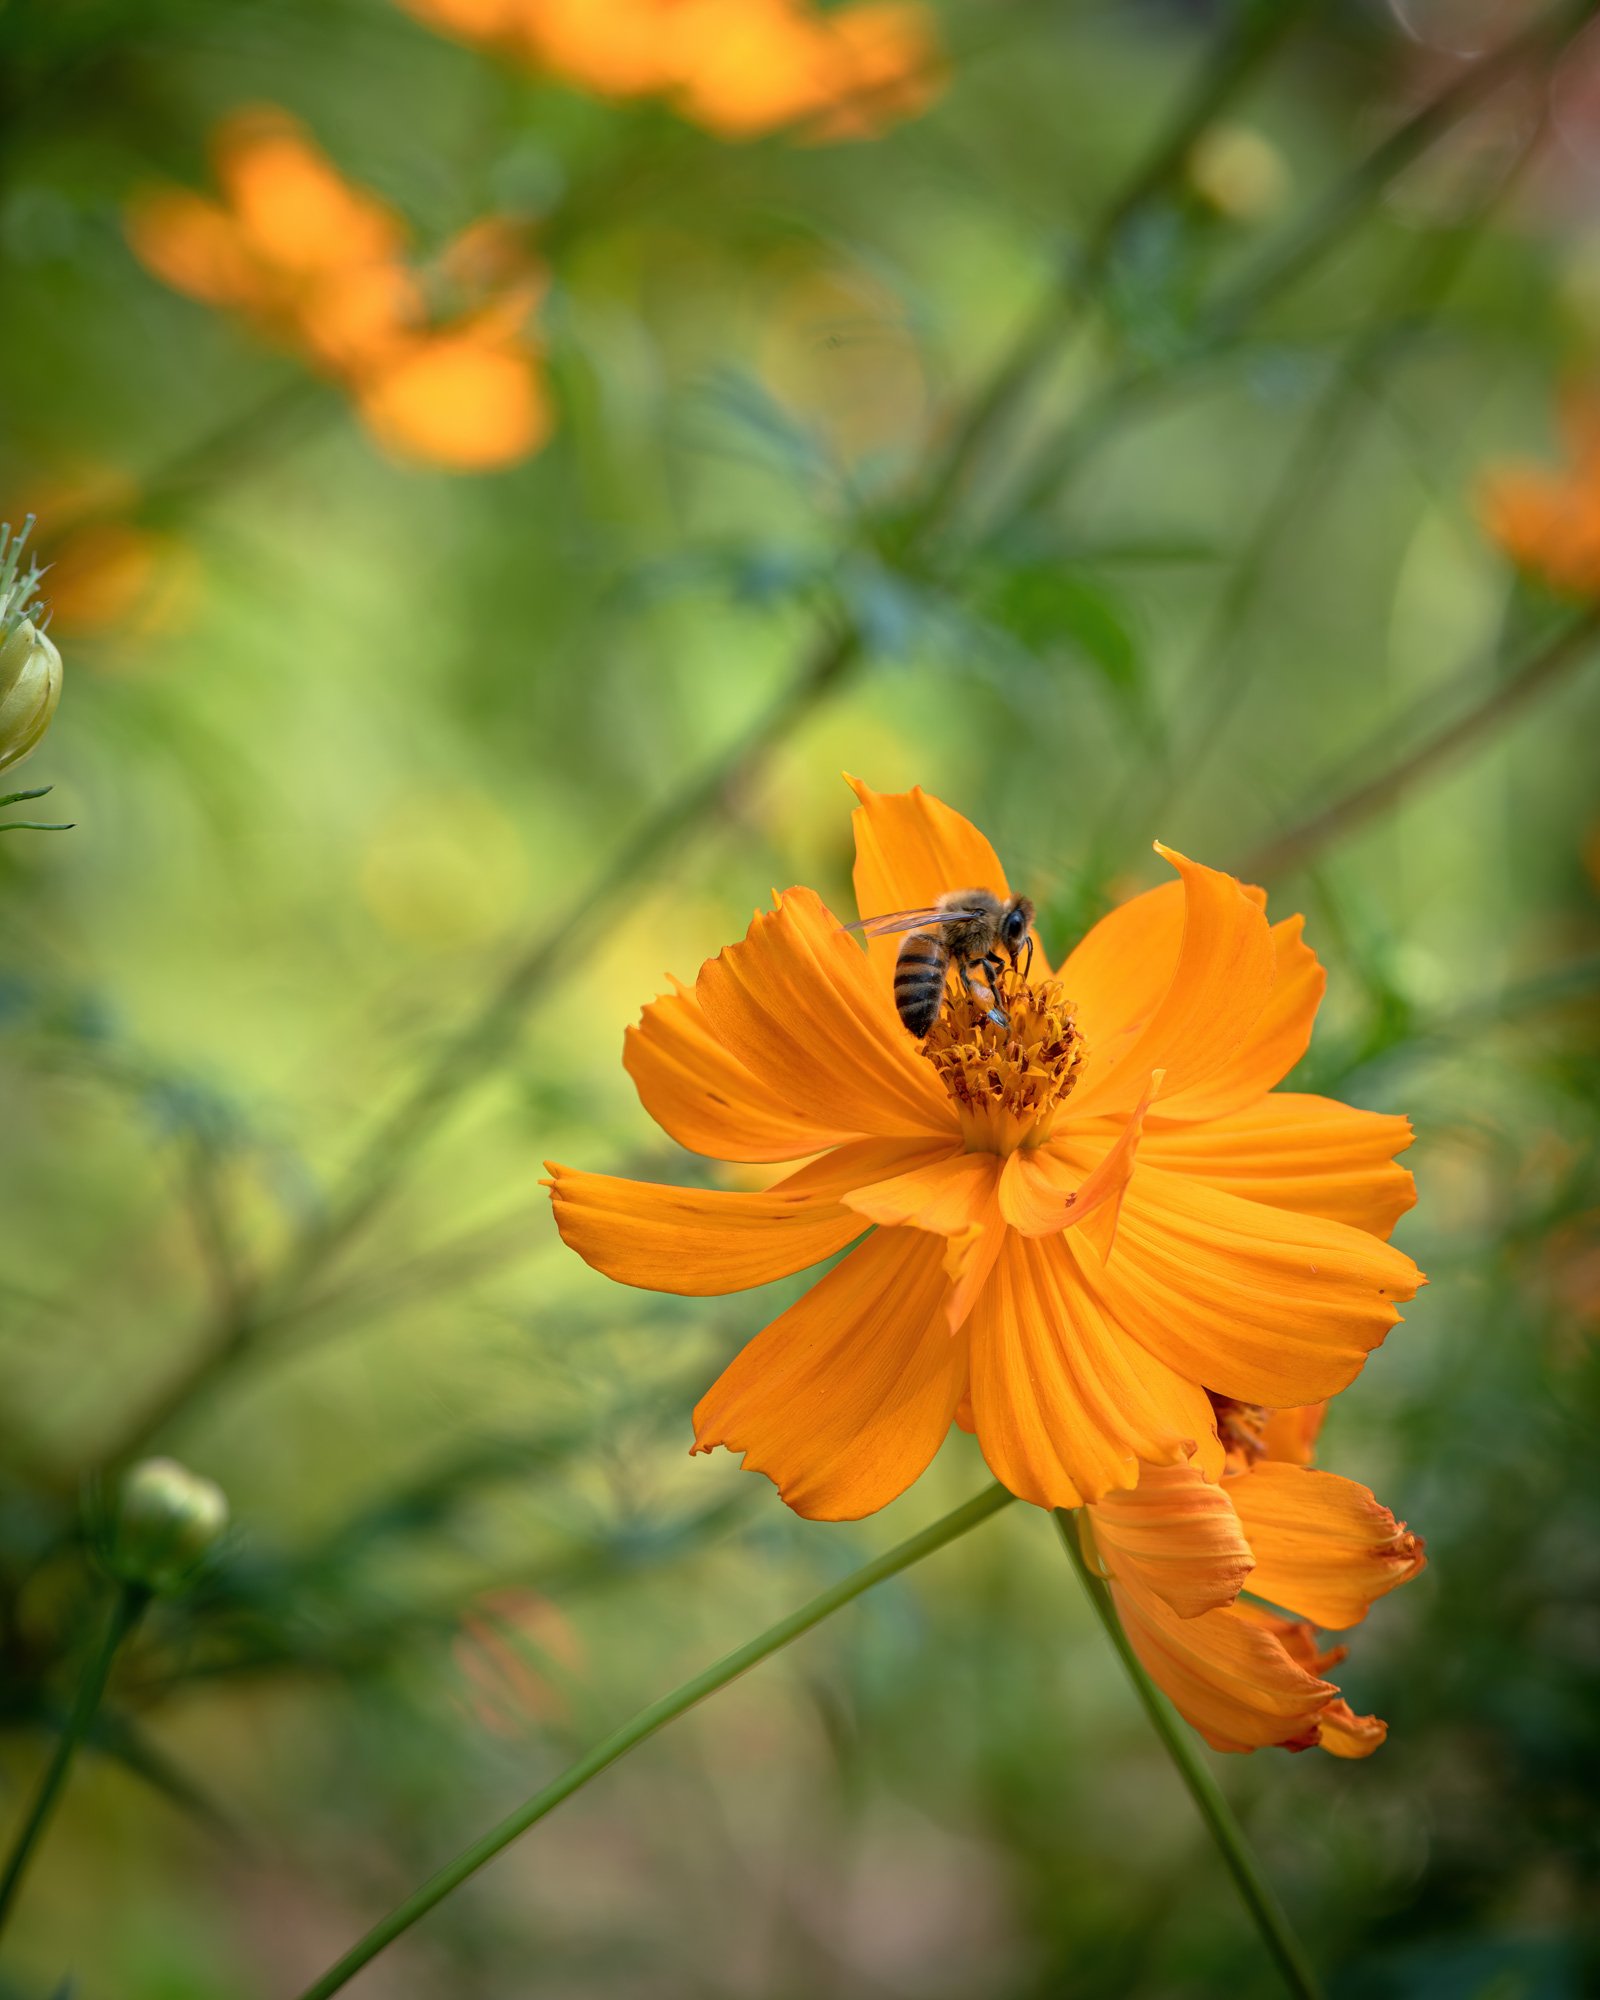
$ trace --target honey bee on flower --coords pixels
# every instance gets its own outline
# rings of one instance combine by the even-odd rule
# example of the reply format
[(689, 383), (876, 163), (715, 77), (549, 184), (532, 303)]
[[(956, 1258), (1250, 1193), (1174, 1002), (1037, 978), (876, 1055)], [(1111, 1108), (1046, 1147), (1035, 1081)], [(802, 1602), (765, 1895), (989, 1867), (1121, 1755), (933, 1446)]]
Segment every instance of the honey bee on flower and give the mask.
[[(1261, 892), (1163, 847), (1177, 878), (1113, 910), (1052, 969), (1040, 951), (1030, 976), (1008, 978), (1003, 1022), (987, 995), (954, 990), (920, 1045), (903, 1028), (893, 1000), (898, 939), (870, 938), (864, 953), (811, 889), (790, 888), (696, 978), (652, 1003), (627, 1038), (626, 1064), (650, 1115), (689, 1149), (731, 1162), (806, 1162), (759, 1194), (662, 1187), (552, 1165), (550, 1185), (560, 1234), (597, 1270), (628, 1284), (695, 1296), (737, 1292), (850, 1252), (743, 1349), (694, 1410), (694, 1450), (734, 1449), (803, 1516), (854, 1519), (888, 1504), (926, 1468), (953, 1423), (974, 1433), (993, 1472), (1012, 1492), (1043, 1507), (1074, 1507), (1138, 1485), (1142, 1466), (1188, 1466), (1215, 1482), (1227, 1462), (1211, 1396), (1277, 1409), (1315, 1404), (1350, 1383), (1423, 1279), (1386, 1237), (1415, 1196), (1394, 1156), (1411, 1140), (1408, 1121), (1274, 1088), (1304, 1052), (1325, 979), (1295, 917), (1270, 923)], [(862, 913), (929, 908), (964, 883), (1012, 895), (998, 856), (974, 826), (924, 791), (882, 795), (857, 782), (855, 890)]]

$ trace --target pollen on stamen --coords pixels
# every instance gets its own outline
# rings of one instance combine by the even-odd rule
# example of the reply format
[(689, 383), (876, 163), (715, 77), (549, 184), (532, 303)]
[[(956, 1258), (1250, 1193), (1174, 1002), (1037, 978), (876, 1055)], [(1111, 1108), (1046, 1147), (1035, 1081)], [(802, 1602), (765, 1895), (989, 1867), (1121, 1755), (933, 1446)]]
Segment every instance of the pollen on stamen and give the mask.
[(1207, 1391), (1216, 1418), (1218, 1435), (1226, 1453), (1230, 1469), (1247, 1471), (1263, 1458), (1267, 1453), (1266, 1427), (1273, 1414), (1271, 1408), (1242, 1402)]
[(934, 1065), (965, 1124), (992, 1127), (1002, 1142), (1019, 1143), (1055, 1110), (1074, 1088), (1084, 1057), (1084, 1044), (1073, 1017), (1073, 1009), (1058, 982), (1048, 979), (1032, 985), (1015, 975), (1001, 981), (995, 999), (1007, 1018), (1003, 1025), (991, 1018), (991, 1001), (985, 987), (977, 997), (963, 990), (952, 991), (922, 1046), (922, 1053)]

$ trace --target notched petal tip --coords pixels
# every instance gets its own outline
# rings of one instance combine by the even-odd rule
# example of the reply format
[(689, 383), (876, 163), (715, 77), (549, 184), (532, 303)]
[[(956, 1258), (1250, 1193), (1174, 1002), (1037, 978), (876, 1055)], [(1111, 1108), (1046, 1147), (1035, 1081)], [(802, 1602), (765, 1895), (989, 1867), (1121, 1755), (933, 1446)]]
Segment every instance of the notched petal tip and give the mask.
[(1330, 1702), (1317, 1718), (1317, 1743), (1324, 1750), (1337, 1757), (1349, 1760), (1361, 1759), (1371, 1755), (1385, 1742), (1388, 1732), (1387, 1722), (1373, 1715), (1357, 1717), (1342, 1698)]

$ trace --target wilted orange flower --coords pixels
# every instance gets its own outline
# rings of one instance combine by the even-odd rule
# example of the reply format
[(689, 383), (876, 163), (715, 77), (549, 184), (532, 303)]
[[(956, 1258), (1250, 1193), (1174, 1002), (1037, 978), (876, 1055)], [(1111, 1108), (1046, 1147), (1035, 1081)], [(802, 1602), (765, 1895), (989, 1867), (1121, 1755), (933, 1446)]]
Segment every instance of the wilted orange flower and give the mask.
[(1480, 511), (1486, 530), (1520, 568), (1560, 592), (1585, 599), (1600, 595), (1600, 397), (1574, 394), (1564, 404), (1562, 428), (1570, 460), (1568, 468), (1559, 471), (1525, 465), (1502, 466), (1485, 477), (1480, 490)]
[[(549, 432), (550, 414), (536, 352), (522, 330), (542, 288), (542, 277), (520, 251), (513, 262), (504, 254), (509, 233), (492, 223), (477, 225), (443, 255), (438, 273), (464, 295), (464, 310), (443, 325), (430, 319), (427, 285), (405, 262), (406, 234), (398, 216), (374, 196), (348, 185), (290, 115), (271, 107), (241, 112), (219, 126), (213, 145), (221, 202), (180, 190), (149, 191), (133, 200), (126, 220), (130, 242), (143, 263), (177, 290), (240, 315), (344, 385), (374, 436), (397, 453), (462, 471), (509, 465), (538, 449)], [(490, 265), (480, 252), (485, 237), (498, 239), (501, 252)]]
[(727, 138), (747, 138), (795, 124), (827, 138), (869, 137), (894, 118), (915, 115), (927, 105), (938, 83), (935, 45), (927, 15), (914, 0), (876, 0), (824, 13), (800, 0), (399, 0), (415, 16), (462, 39), (497, 47), (593, 93), (614, 97), (665, 96), (688, 118)]
[(1316, 1744), (1340, 1757), (1366, 1757), (1384, 1741), (1387, 1726), (1376, 1717), (1356, 1717), (1326, 1675), (1346, 1654), (1343, 1645), (1322, 1651), (1313, 1628), (1343, 1630), (1359, 1622), (1376, 1599), (1415, 1576), (1425, 1564), (1423, 1546), (1362, 1484), (1309, 1466), (1320, 1407), (1272, 1412), (1218, 1400), (1218, 1416), (1228, 1458), (1220, 1484), (1208, 1483), (1194, 1464), (1146, 1467), (1135, 1487), (1108, 1494), (1077, 1517), (1086, 1550), (1107, 1573), (1118, 1615), (1141, 1662), (1183, 1715), (1216, 1750), (1245, 1751), (1271, 1745), (1300, 1750)]
[[(1270, 925), (1261, 892), (1163, 848), (1179, 879), (1135, 898), (1098, 923), (1058, 967), (1000, 980), (1007, 1023), (953, 991), (925, 1042), (903, 1029), (891, 998), (898, 938), (858, 946), (812, 890), (792, 888), (685, 986), (653, 1002), (627, 1040), (625, 1061), (648, 1112), (686, 1147), (732, 1162), (810, 1160), (762, 1194), (654, 1186), (551, 1166), (555, 1215), (564, 1239), (598, 1270), (631, 1285), (696, 1295), (728, 1293), (798, 1272), (873, 1233), (743, 1350), (695, 1410), (695, 1450), (728, 1445), (805, 1516), (851, 1519), (885, 1505), (924, 1470), (953, 1421), (975, 1432), (992, 1470), (1014, 1493), (1045, 1506), (1073, 1506), (1137, 1484), (1141, 1461), (1221, 1473), (1225, 1455), (1207, 1392), (1281, 1408), (1318, 1401), (1349, 1383), (1422, 1280), (1413, 1263), (1383, 1240), (1413, 1199), (1412, 1178), (1391, 1159), (1411, 1138), (1407, 1121), (1273, 1088), (1304, 1051), (1325, 979), (1295, 917)], [(999, 858), (976, 828), (921, 790), (886, 796), (857, 783), (855, 891), (863, 915), (929, 906), (943, 893), (974, 885), (1008, 893)]]

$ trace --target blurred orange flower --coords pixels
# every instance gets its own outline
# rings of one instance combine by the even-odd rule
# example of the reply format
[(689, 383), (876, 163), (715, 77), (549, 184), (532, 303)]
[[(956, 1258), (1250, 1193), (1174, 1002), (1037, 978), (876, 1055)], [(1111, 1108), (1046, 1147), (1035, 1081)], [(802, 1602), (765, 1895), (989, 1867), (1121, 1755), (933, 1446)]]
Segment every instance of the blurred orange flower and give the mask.
[[(220, 202), (174, 188), (142, 193), (128, 207), (127, 230), (134, 252), (153, 273), (187, 295), (238, 314), (345, 387), (372, 434), (399, 455), (466, 472), (510, 465), (538, 449), (548, 434), (551, 418), (537, 352), (522, 330), (543, 288), (542, 276), (503, 224), (480, 223), (444, 253), (435, 272), (463, 295), (463, 310), (441, 325), (429, 313), (430, 284), (406, 263), (407, 236), (400, 219), (379, 199), (347, 183), (288, 113), (268, 107), (240, 112), (219, 126), (213, 145)], [(492, 237), (498, 254), (485, 260), (482, 244)]]
[[(693, 1296), (733, 1292), (802, 1271), (874, 1232), (743, 1350), (695, 1409), (695, 1450), (725, 1445), (774, 1480), (787, 1504), (811, 1518), (853, 1518), (885, 1505), (922, 1473), (953, 1422), (975, 1431), (991, 1469), (1014, 1493), (1045, 1507), (1072, 1507), (1139, 1482), (1142, 1462), (1221, 1473), (1227, 1452), (1207, 1392), (1287, 1407), (1319, 1401), (1351, 1381), (1422, 1280), (1412, 1261), (1383, 1241), (1414, 1197), (1410, 1175), (1391, 1161), (1412, 1136), (1407, 1121), (1273, 1088), (1304, 1051), (1325, 980), (1295, 918), (1269, 924), (1262, 893), (1164, 848), (1180, 879), (1136, 897), (1093, 928), (1053, 974), (1014, 969), (978, 1000), (952, 991), (921, 1042), (900, 1024), (893, 997), (898, 937), (876, 937), (863, 953), (812, 890), (789, 889), (687, 987), (654, 1001), (628, 1039), (625, 1061), (650, 1115), (685, 1146), (730, 1161), (814, 1159), (763, 1193), (658, 1187), (552, 1165), (554, 1211), (563, 1238), (594, 1267), (620, 1282)], [(855, 888), (863, 915), (924, 908), (965, 884), (1009, 894), (1000, 861), (981, 832), (922, 790), (886, 796), (857, 783)]]
[(1585, 599), (1600, 595), (1600, 397), (1587, 393), (1570, 395), (1562, 410), (1562, 432), (1571, 463), (1564, 471), (1517, 464), (1497, 468), (1485, 477), (1480, 488), (1480, 514), (1487, 532), (1521, 569), (1561, 593)]
[(170, 531), (149, 526), (139, 518), (140, 489), (136, 478), (112, 466), (85, 464), (60, 469), (30, 487), (29, 508), (40, 516), (36, 550), (49, 575), (53, 634), (102, 634), (114, 640), (140, 642), (169, 636), (189, 623), (199, 595), (201, 577), (194, 550)]
[(915, 0), (875, 0), (831, 12), (819, 12), (804, 0), (399, 0), (413, 15), (463, 40), (496, 46), (595, 94), (614, 97), (665, 96), (689, 119), (724, 137), (743, 139), (795, 125), (823, 138), (864, 138), (924, 109), (939, 87), (937, 51), (928, 17)]
[(575, 1627), (554, 1602), (529, 1589), (510, 1588), (482, 1596), (464, 1616), (451, 1650), (463, 1685), (461, 1704), (474, 1721), (497, 1736), (518, 1737), (538, 1727), (566, 1722), (568, 1706), (564, 1688), (584, 1665), (584, 1648)]
[(1218, 1400), (1219, 1427), (1229, 1449), (1221, 1483), (1209, 1484), (1195, 1464), (1144, 1467), (1136, 1487), (1108, 1494), (1078, 1517), (1086, 1549), (1107, 1574), (1118, 1615), (1140, 1661), (1186, 1719), (1219, 1751), (1319, 1746), (1342, 1758), (1365, 1757), (1383, 1742), (1387, 1726), (1376, 1717), (1356, 1717), (1325, 1675), (1346, 1655), (1344, 1646), (1321, 1650), (1314, 1628), (1343, 1630), (1361, 1621), (1375, 1599), (1415, 1577), (1425, 1564), (1424, 1544), (1358, 1483), (1308, 1465), (1321, 1408), (1270, 1411)]

